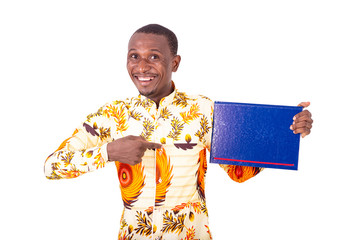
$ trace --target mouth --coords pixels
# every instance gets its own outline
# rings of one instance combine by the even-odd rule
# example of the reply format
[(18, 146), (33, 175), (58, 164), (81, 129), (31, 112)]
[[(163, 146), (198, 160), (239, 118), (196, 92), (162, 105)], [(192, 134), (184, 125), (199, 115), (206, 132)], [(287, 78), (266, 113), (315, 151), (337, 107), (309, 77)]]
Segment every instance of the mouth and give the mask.
[(150, 81), (154, 79), (154, 77), (149, 77), (135, 76), (137, 79), (138, 80), (143, 82)]
[(146, 75), (134, 74), (133, 77), (140, 82), (140, 84), (144, 86), (150, 84), (156, 77), (156, 75)]

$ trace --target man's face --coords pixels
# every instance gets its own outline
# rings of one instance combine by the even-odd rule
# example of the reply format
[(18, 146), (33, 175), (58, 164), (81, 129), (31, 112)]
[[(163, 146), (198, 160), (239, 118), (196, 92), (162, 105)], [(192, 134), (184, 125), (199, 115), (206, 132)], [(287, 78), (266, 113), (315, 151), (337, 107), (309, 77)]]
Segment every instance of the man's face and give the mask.
[(131, 38), (128, 45), (127, 68), (129, 75), (140, 93), (158, 103), (164, 97), (170, 94), (173, 90), (172, 82), (171, 80), (172, 72), (176, 71), (180, 62), (180, 56), (175, 56), (171, 53), (168, 42), (165, 36), (152, 34), (140, 33), (135, 33)]

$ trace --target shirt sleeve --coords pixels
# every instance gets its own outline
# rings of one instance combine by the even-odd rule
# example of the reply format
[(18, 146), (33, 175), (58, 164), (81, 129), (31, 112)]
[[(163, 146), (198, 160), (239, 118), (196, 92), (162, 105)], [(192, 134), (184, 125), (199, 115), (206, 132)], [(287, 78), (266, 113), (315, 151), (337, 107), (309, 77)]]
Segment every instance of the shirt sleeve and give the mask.
[(232, 180), (240, 183), (244, 182), (255, 176), (263, 170), (263, 168), (255, 167), (243, 166), (231, 165), (223, 164), (219, 164), (221, 168), (225, 169), (224, 170)]
[[(241, 183), (246, 181), (251, 178), (255, 176), (263, 170), (263, 168), (256, 167), (242, 166), (231, 165), (223, 164), (219, 164), (221, 168), (225, 169), (224, 170), (232, 180)], [(208, 111), (204, 111), (204, 115), (210, 120), (211, 127), (213, 123), (213, 115), (214, 103), (210, 100), (208, 100), (207, 107)], [(211, 148), (212, 128), (205, 136), (205, 144), (208, 150), (209, 150), (210, 152)]]
[(46, 159), (44, 167), (44, 172), (47, 179), (59, 179), (74, 178), (91, 171), (104, 167), (108, 161), (107, 150), (107, 143), (111, 141), (111, 118), (117, 117), (115, 113), (119, 113), (119, 106), (115, 106), (110, 104), (100, 108), (98, 112), (88, 115), (87, 120), (78, 127), (71, 136), (63, 141), (57, 150)]

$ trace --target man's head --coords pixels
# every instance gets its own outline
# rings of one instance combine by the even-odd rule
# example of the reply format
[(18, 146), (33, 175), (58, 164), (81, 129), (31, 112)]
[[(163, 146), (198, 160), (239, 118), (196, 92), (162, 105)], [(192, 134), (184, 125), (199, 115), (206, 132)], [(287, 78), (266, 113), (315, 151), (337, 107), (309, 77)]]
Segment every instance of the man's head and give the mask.
[(159, 35), (165, 36), (168, 42), (171, 53), (175, 56), (177, 55), (178, 45), (178, 41), (176, 35), (170, 30), (169, 29), (157, 24), (151, 24), (147, 25), (138, 29), (134, 34), (137, 33), (143, 33)]
[(177, 39), (174, 33), (168, 29), (159, 25), (152, 24), (143, 27), (137, 30), (130, 39), (128, 47), (127, 67), (130, 77), (141, 94), (153, 100), (158, 104), (162, 98), (173, 92), (172, 78), (171, 80), (172, 73), (177, 71), (181, 59), (179, 55), (177, 55)]

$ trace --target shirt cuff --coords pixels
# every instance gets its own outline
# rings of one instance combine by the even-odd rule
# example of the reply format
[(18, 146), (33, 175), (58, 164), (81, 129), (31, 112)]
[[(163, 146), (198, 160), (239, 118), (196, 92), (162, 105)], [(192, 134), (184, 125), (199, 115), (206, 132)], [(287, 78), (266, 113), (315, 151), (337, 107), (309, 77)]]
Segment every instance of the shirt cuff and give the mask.
[(100, 152), (101, 156), (104, 160), (105, 162), (109, 162), (108, 157), (107, 148), (107, 144), (109, 143), (104, 144), (104, 145), (100, 147)]

